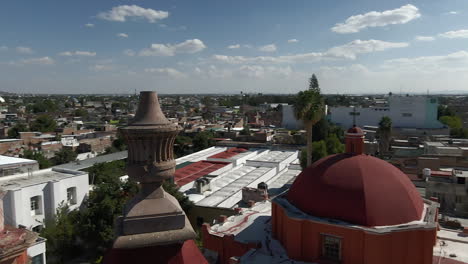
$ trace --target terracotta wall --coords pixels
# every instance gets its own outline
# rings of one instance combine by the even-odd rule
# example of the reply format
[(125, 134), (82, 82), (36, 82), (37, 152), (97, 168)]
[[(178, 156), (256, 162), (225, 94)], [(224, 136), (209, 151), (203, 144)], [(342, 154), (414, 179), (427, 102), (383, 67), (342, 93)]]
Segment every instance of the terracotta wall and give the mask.
[(25, 264), (29, 263), (29, 259), (27, 255), (27, 251), (25, 250), (18, 256), (16, 256), (12, 258), (6, 259), (0, 259), (0, 264)]
[(432, 264), (433, 248), (436, 237), (436, 232), (435, 228), (430, 230), (425, 229), (417, 230), (405, 230), (384, 234), (369, 233), (359, 229), (354, 229), (331, 224), (320, 223), (308, 220), (290, 218), (286, 216), (284, 209), (275, 203), (272, 203), (272, 230), (275, 238), (279, 240), (285, 248), (291, 258), (298, 260), (321, 263), (321, 238), (322, 234), (327, 234), (341, 237), (342, 264), (375, 264), (373, 263), (386, 264), (396, 263), (403, 264)]
[(202, 227), (202, 233), (203, 247), (210, 250), (214, 251), (218, 253), (218, 264), (230, 264), (229, 259), (234, 256), (241, 256), (248, 252), (251, 248), (257, 248), (259, 245), (251, 243), (250, 244), (246, 244), (235, 241), (233, 235), (227, 235), (221, 236), (213, 235), (208, 232), (210, 225), (205, 223)]

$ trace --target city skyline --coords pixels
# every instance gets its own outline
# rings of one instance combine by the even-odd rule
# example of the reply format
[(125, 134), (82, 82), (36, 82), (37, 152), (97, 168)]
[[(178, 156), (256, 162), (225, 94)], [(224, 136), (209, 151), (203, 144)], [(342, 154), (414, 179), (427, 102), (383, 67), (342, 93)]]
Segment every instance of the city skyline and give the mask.
[(135, 90), (156, 90), (162, 94), (211, 93), (295, 93), (306, 88), (308, 79), (312, 73), (317, 73), (323, 93), (418, 93), (467, 90), (464, 85), (468, 79), (468, 50), (466, 50), (468, 2), (463, 0), (446, 2), (418, 1), (392, 1), (388, 3), (365, 1), (319, 3), (310, 1), (281, 2), (277, 1), (265, 1), (226, 3), (220, 4), (215, 1), (197, 3), (186, 1), (90, 1), (68, 2), (50, 0), (41, 2), (19, 1), (4, 2), (0, 17), (3, 35), (0, 39), (0, 90), (19, 93), (131, 93)]

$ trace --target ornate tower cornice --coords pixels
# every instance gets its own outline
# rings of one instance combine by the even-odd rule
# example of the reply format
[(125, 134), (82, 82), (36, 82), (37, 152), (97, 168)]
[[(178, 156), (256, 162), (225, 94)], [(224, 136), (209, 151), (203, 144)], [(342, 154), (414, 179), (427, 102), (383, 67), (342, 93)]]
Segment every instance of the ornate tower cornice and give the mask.
[(125, 206), (124, 215), (118, 219), (117, 228), (118, 237), (114, 243), (114, 248), (134, 248), (177, 243), (194, 238), (195, 234), (177, 200), (172, 196), (165, 192), (161, 185), (164, 180), (169, 180), (173, 177), (176, 165), (173, 152), (174, 141), (181, 128), (176, 124), (168, 121), (161, 110), (156, 92), (145, 91), (140, 93), (140, 99), (138, 109), (134, 118), (127, 127), (121, 128), (120, 131), (128, 145), (127, 171), (130, 178), (140, 183), (140, 192)]

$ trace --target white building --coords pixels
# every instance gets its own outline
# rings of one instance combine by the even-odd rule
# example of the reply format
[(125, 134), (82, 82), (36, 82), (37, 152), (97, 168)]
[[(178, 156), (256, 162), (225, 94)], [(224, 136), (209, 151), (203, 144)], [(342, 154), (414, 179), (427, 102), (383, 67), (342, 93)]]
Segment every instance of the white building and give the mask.
[(358, 107), (347, 107), (343, 106), (335, 107), (330, 107), (328, 117), (330, 121), (344, 128), (348, 128), (352, 126), (355, 118), (355, 124), (360, 127), (369, 126), (377, 126), (383, 116), (387, 116), (391, 118), (393, 127), (398, 128), (410, 128), (433, 129), (443, 129), (445, 126), (437, 120), (437, 112), (438, 104), (437, 99), (425, 96), (397, 96), (393, 95), (388, 97), (388, 106)]
[(0, 189), (7, 191), (3, 200), (5, 224), (16, 227), (21, 226), (34, 231), (39, 231), (44, 225), (46, 219), (51, 219), (55, 214), (57, 209), (63, 203), (67, 203), (71, 210), (78, 208), (86, 197), (89, 189), (88, 174), (83, 172), (53, 168), (33, 172), (0, 178)]
[(37, 161), (28, 159), (19, 158), (0, 155), (0, 177), (15, 175), (15, 174), (30, 173), (39, 169), (39, 166)]
[(188, 197), (194, 204), (189, 214), (189, 219), (198, 225), (204, 222), (209, 222), (220, 215), (233, 215), (237, 207), (245, 207), (249, 201), (260, 201), (277, 195), (288, 189), (301, 170), (298, 160), (298, 151), (292, 150), (246, 149), (236, 148), (213, 147), (208, 149), (177, 159), (178, 168), (175, 175), (175, 181), (180, 187), (179, 191)]

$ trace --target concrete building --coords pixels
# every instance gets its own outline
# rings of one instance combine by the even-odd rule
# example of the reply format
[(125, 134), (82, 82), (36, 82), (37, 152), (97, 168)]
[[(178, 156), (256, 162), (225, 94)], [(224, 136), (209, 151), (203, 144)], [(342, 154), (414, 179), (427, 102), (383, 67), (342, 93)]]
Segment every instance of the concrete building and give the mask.
[(55, 215), (57, 209), (63, 203), (67, 203), (71, 210), (79, 208), (88, 193), (89, 187), (88, 178), (88, 174), (83, 172), (55, 169), (42, 170), (0, 178), (0, 188), (6, 192), (3, 202), (5, 218), (5, 223), (15, 227), (21, 226), (34, 231), (39, 231), (44, 225), (45, 220), (50, 219)]
[(440, 208), (441, 212), (461, 217), (468, 217), (468, 171), (457, 170), (433, 171), (429, 169), (425, 169), (426, 187), (426, 198), (436, 197), (440, 204)]
[(0, 155), (0, 178), (6, 176), (17, 175), (15, 174), (31, 173), (39, 169), (39, 166), (37, 161), (33, 160), (12, 157)]
[(303, 123), (301, 120), (297, 120), (294, 113), (294, 106), (292, 105), (282, 105), (282, 121), (281, 126), (288, 129), (302, 129), (303, 127)]
[(437, 120), (437, 112), (438, 104), (437, 99), (425, 96), (397, 96), (393, 95), (388, 97), (388, 106), (354, 107), (350, 107), (342, 106), (329, 108), (329, 113), (328, 117), (330, 121), (344, 128), (352, 127), (354, 120), (357, 126), (377, 126), (383, 116), (389, 116), (392, 120), (393, 128), (412, 128), (436, 130), (442, 132), (445, 126)]
[(0, 264), (24, 264), (28, 263), (37, 264), (46, 264), (45, 245), (45, 239), (41, 238), (35, 232), (22, 228), (11, 226), (5, 223), (3, 205), (3, 198), (6, 193), (0, 189)]

